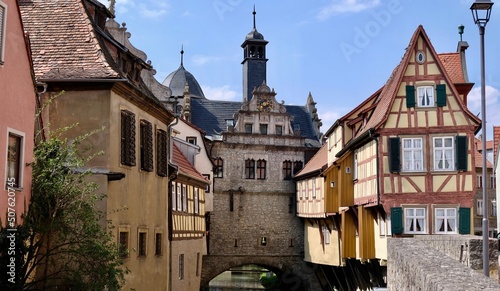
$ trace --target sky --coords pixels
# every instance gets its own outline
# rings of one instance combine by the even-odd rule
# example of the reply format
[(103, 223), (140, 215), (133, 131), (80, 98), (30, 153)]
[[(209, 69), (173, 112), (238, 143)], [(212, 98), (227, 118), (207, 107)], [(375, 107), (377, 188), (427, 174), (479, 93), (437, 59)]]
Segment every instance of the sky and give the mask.
[[(256, 9), (256, 27), (268, 42), (267, 48), (267, 85), (276, 90), (278, 103), (283, 99), (286, 104), (305, 105), (309, 92), (313, 97), (323, 124), (321, 131), (326, 132), (337, 119), (343, 116), (385, 84), (393, 70), (400, 62), (412, 36), (419, 25), (423, 26), (437, 53), (456, 52), (459, 39), (458, 28), (461, 24), (465, 26), (462, 38), (470, 45), (466, 52), (469, 81), (476, 84), (468, 96), (468, 106), (472, 113), (482, 117), (481, 110), (480, 36), (478, 27), (474, 23), (470, 8), (474, 0), (317, 0), (313, 1), (267, 0), (116, 0), (115, 19), (118, 23), (126, 23), (127, 31), (131, 34), (130, 41), (137, 48), (145, 52), (157, 72), (155, 76), (160, 83), (180, 65), (180, 50), (184, 50), (183, 62), (185, 69), (194, 75), (208, 99), (219, 100), (242, 101), (242, 69), (243, 51), (241, 45), (253, 27), (253, 9)], [(493, 5), (491, 19), (485, 31), (486, 132), (488, 139), (492, 138), (493, 125), (500, 125), (500, 24), (500, 4)], [(99, 0), (108, 7), (109, 0)]]

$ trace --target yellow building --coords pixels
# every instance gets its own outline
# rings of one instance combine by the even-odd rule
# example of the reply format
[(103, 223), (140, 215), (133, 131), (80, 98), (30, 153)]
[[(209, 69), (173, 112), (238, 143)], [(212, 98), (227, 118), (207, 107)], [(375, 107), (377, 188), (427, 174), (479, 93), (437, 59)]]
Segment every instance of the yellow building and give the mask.
[(105, 30), (105, 19), (113, 16), (103, 5), (95, 1), (54, 0), (50, 1), (35, 0), (21, 6), (23, 21), (30, 36), (36, 81), (45, 85), (42, 101), (46, 101), (64, 90), (64, 93), (47, 106), (43, 114), (52, 129), (79, 124), (65, 134), (70, 138), (103, 128), (81, 146), (90, 146), (93, 152), (102, 151), (103, 155), (98, 156), (87, 165), (94, 173), (92, 178), (98, 183), (100, 192), (107, 194), (102, 206), (112, 224), (116, 242), (120, 249), (124, 265), (131, 272), (125, 276), (126, 282), (124, 289), (149, 290), (168, 290), (169, 263), (168, 226), (168, 181), (167, 156), (169, 124), (175, 119), (145, 86), (141, 78), (141, 70), (151, 68), (148, 64), (117, 43)]

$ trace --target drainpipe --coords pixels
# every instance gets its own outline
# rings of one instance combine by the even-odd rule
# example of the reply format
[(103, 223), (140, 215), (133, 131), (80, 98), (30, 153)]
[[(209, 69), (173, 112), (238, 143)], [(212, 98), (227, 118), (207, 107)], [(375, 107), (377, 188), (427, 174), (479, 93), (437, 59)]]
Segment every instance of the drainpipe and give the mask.
[(168, 206), (172, 200), (171, 196), (172, 194), (171, 186), (172, 184), (170, 180), (169, 166), (175, 167), (174, 173), (178, 171), (178, 166), (173, 163), (173, 144), (172, 131), (174, 126), (178, 124), (179, 120), (180, 114), (177, 110), (177, 96), (174, 105), (174, 114), (175, 118), (173, 122), (168, 125), (168, 136), (169, 140), (168, 155), (169, 153), (167, 168), (167, 177), (168, 181), (167, 190), (167, 202), (168, 222), (168, 227), (169, 249), (169, 262), (168, 291), (172, 291), (172, 239), (173, 226), (172, 217), (172, 207)]

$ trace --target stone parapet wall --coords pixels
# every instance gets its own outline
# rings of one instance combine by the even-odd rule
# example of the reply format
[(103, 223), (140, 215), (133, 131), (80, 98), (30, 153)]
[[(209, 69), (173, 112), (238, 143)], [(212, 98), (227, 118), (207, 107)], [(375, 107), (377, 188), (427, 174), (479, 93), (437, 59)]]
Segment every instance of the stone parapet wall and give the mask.
[[(468, 254), (472, 257), (479, 255), (476, 245), (476, 237), (468, 236), (458, 236), (456, 239), (433, 235), (434, 236), (409, 238), (394, 238), (388, 239), (388, 253), (387, 280), (388, 290), (402, 291), (407, 290), (424, 290), (428, 291), (441, 290), (500, 290), (500, 284), (494, 279), (483, 276), (481, 272), (474, 270), (458, 260), (444, 254), (449, 253), (456, 257), (456, 247), (460, 247), (463, 242), (468, 242), (471, 250)], [(474, 262), (475, 258), (469, 258), (469, 262)], [(490, 249), (494, 247), (496, 251), (496, 244), (495, 243), (492, 247), (490, 243)]]

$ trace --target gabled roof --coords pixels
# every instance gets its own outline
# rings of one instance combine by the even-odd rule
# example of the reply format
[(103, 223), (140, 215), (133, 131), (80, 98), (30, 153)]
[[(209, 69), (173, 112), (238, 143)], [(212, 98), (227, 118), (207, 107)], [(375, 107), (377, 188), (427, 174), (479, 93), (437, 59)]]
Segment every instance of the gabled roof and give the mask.
[[(428, 37), (422, 25), (419, 25), (413, 35), (402, 59), (400, 63), (393, 71), (391, 75), (381, 91), (377, 106), (374, 111), (371, 117), (366, 124), (355, 136), (359, 136), (371, 129), (377, 129), (382, 126), (387, 119), (391, 108), (395, 99), (398, 90), (412, 55), (416, 48), (419, 37), (422, 37), (428, 46), (430, 52), (436, 61), (438, 68), (446, 81), (450, 85), (454, 83), (446, 70)], [(471, 113), (461, 99), (457, 98), (459, 104), (463, 110), (465, 112), (478, 123), (480, 122), (479, 118)], [(452, 90), (455, 96), (459, 96), (455, 86), (449, 86), (449, 89)]]
[(179, 174), (180, 174), (193, 179), (209, 184), (211, 183), (206, 179), (207, 178), (200, 173), (196, 170), (196, 169), (188, 160), (180, 150), (174, 143), (173, 146), (173, 162), (177, 165), (179, 170)]
[(23, 21), (29, 33), (31, 44), (35, 74), (38, 79), (97, 79), (120, 78), (119, 73), (115, 71), (107, 61), (96, 37), (92, 24), (81, 0), (19, 0)]
[(295, 175), (294, 179), (296, 179), (300, 180), (300, 178), (307, 177), (309, 173), (309, 175), (315, 174), (318, 176), (322, 173), (322, 169), (327, 167), (328, 159), (328, 144), (326, 143), (322, 145), (322, 146), (308, 162), (300, 172)]

